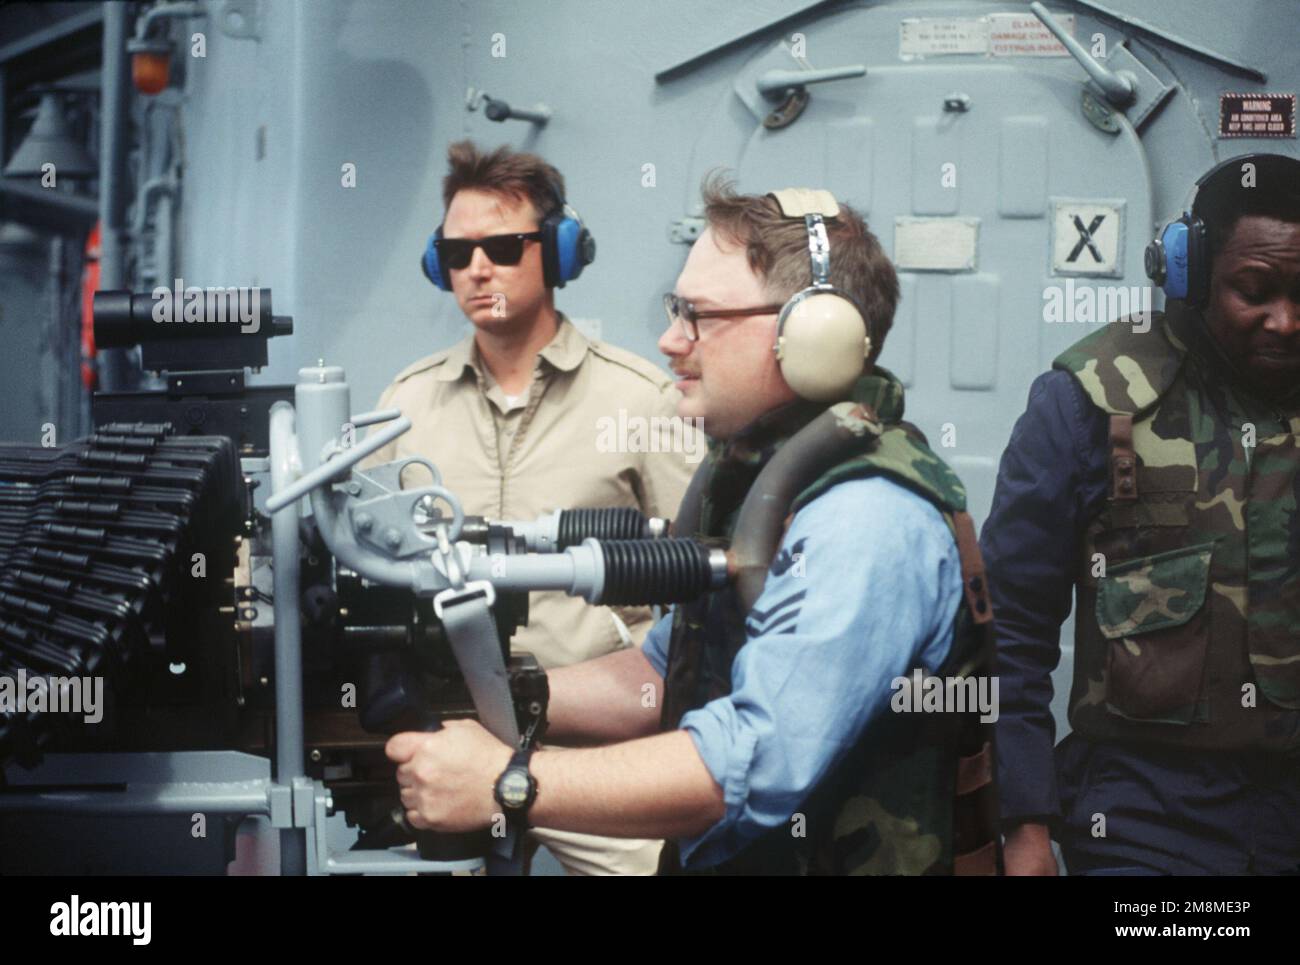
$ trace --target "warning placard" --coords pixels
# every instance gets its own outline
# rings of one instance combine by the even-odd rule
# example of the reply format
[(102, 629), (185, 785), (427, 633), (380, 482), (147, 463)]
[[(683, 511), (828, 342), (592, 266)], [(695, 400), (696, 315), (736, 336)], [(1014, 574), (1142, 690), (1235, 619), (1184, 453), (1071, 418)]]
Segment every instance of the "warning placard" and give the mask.
[[(989, 15), (990, 43), (989, 53), (993, 56), (1036, 56), (1059, 57), (1069, 56), (1069, 52), (1036, 16), (1012, 13), (997, 13)], [(1071, 15), (1057, 15), (1057, 19), (1071, 36), (1075, 31), (1075, 17)]]
[(1228, 93), (1220, 96), (1220, 115), (1219, 138), (1252, 137), (1275, 138), (1295, 138), (1296, 94), (1248, 94)]

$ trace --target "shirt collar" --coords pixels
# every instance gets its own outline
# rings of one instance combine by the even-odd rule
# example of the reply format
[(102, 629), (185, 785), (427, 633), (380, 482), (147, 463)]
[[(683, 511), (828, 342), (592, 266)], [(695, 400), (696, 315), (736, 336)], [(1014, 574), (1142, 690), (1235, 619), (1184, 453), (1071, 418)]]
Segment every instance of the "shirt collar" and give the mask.
[[(588, 341), (563, 312), (559, 312), (559, 325), (554, 337), (537, 354), (558, 372), (571, 372), (581, 364), (586, 355)], [(470, 333), (447, 350), (447, 358), (438, 368), (438, 380), (445, 382), (459, 381), (467, 368), (477, 376), (485, 376), (486, 372), (474, 343), (474, 337)]]
[(452, 346), (448, 351), (444, 363), (437, 369), (436, 376), (440, 381), (451, 382), (459, 380), (468, 366), (473, 372), (477, 372), (477, 358), (474, 349), (474, 343), (473, 334)]
[(558, 313), (558, 328), (555, 336), (540, 352), (540, 357), (557, 370), (567, 372), (576, 369), (584, 359), (589, 345), (588, 341), (572, 322), (562, 313)]
[[(585, 357), (589, 343), (583, 335), (563, 313), (558, 313), (558, 326), (556, 334), (550, 342), (540, 350), (539, 357), (555, 370), (567, 372), (576, 369)], [(462, 378), (467, 368), (478, 377), (486, 375), (476, 348), (472, 333), (448, 350), (443, 366), (438, 367), (437, 378), (445, 382), (454, 382)]]

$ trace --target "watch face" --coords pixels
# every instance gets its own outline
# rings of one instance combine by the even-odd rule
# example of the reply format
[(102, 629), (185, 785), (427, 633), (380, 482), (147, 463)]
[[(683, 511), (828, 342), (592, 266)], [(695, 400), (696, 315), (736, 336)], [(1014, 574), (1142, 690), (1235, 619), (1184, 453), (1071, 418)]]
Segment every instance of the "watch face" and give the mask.
[(513, 808), (520, 808), (527, 804), (531, 788), (529, 775), (526, 769), (520, 768), (511, 768), (503, 774), (500, 781), (499, 790), (502, 802), (505, 806)]

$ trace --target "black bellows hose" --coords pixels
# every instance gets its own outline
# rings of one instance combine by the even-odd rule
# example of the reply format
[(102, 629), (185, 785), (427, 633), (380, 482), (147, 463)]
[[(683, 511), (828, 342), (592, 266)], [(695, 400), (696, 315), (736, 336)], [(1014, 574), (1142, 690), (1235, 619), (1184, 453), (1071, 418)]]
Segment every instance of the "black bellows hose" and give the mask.
[(693, 539), (661, 539), (657, 540), (608, 540), (599, 543), (605, 566), (604, 588), (599, 602), (603, 605), (641, 605), (679, 603), (691, 600), (710, 589), (711, 575), (707, 548)]
[(599, 540), (636, 540), (644, 538), (647, 520), (643, 513), (632, 507), (605, 507), (564, 510), (560, 513), (557, 548), (561, 551), (572, 546), (578, 546), (587, 538), (595, 538)]

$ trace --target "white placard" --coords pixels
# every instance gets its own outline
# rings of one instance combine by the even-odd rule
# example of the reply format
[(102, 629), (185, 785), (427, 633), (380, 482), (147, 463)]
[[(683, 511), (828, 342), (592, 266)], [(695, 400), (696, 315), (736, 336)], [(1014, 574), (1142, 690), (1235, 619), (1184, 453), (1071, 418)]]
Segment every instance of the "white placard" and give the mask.
[[(1070, 54), (1039, 19), (1030, 13), (1008, 13), (992, 14), (977, 18), (904, 18), (900, 23), (899, 57), (903, 60), (950, 55), (972, 55), (1051, 57), (1064, 57)], [(1073, 37), (1075, 30), (1076, 17), (1070, 14), (1055, 14), (1055, 18)]]
[(1118, 276), (1123, 234), (1123, 201), (1053, 199), (1053, 228), (1052, 269), (1055, 274)]
[(900, 24), (899, 55), (901, 59), (959, 54), (986, 54), (989, 47), (989, 24), (986, 18), (904, 18)]
[(963, 271), (975, 271), (979, 218), (926, 218), (896, 217), (895, 222), (894, 249), (894, 262), (899, 270)]

